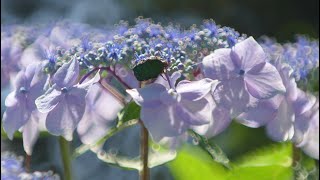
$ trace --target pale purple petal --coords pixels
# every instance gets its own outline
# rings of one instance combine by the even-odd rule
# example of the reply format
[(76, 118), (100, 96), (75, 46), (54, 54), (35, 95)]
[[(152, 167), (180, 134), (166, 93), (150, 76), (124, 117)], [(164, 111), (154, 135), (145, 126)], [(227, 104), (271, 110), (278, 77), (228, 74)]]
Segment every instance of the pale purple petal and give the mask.
[(306, 93), (303, 91), (297, 88), (296, 90), (297, 92), (297, 96), (294, 102), (293, 103), (294, 110), (297, 116), (304, 113), (312, 108), (312, 107), (316, 102), (316, 97), (313, 96), (313, 95)]
[(36, 104), (38, 110), (43, 113), (47, 113), (49, 112), (56, 107), (58, 103), (62, 100), (62, 95), (61, 91), (55, 89), (55, 86), (53, 86), (43, 95), (42, 95), (35, 100), (35, 104)]
[(154, 106), (158, 106), (159, 103), (161, 103), (160, 98), (160, 94), (165, 91), (167, 91), (165, 87), (162, 85), (155, 83), (153, 84), (151, 84), (147, 85), (143, 88), (127, 90), (126, 91), (133, 99), (138, 105), (143, 106), (150, 108)]
[(205, 57), (202, 62), (204, 74), (205, 76), (214, 80), (227, 80), (233, 78), (237, 76), (235, 67), (230, 55), (231, 51), (231, 49), (217, 49), (211, 54)]
[(141, 111), (141, 119), (148, 130), (150, 134), (154, 141), (158, 142), (164, 137), (170, 137), (177, 136), (183, 133), (187, 128), (186, 124), (180, 119), (177, 117), (173, 115), (173, 108), (171, 107), (167, 107), (164, 105), (160, 105), (156, 108), (142, 108)]
[(294, 112), (292, 106), (288, 103), (286, 99), (284, 99), (281, 103), (278, 110), (277, 116), (271, 121), (267, 123), (266, 127), (267, 133), (270, 138), (276, 141), (284, 141), (291, 140), (294, 134), (294, 123), (295, 117)]
[(19, 102), (13, 106), (7, 108), (3, 116), (3, 120), (2, 118), (3, 123), (3, 127), (7, 134), (9, 139), (13, 140), (13, 135), (15, 131), (16, 131), (24, 125), (28, 120), (30, 116), (30, 112), (27, 110), (26, 101), (22, 100), (19, 100)]
[(316, 159), (319, 160), (319, 108), (315, 113), (309, 129), (307, 134), (306, 143), (302, 148), (305, 153), (311, 157)]
[(139, 82), (134, 75), (132, 71), (130, 71), (124, 67), (120, 65), (116, 65), (115, 68), (115, 72), (118, 77), (119, 77), (127, 84), (132, 88), (138, 88), (139, 86)]
[(183, 99), (187, 99), (191, 101), (196, 101), (203, 98), (205, 96), (213, 90), (214, 90), (217, 85), (218, 85), (218, 81), (217, 80), (213, 80), (206, 78), (198, 81), (190, 81), (184, 80), (179, 82), (176, 88), (177, 92), (180, 94)]
[(62, 67), (60, 67), (54, 75), (52, 79), (52, 82), (58, 85), (59, 88), (67, 87), (67, 88), (72, 86), (75, 84), (79, 74), (79, 62), (74, 57), (73, 59), (69, 61), (69, 62), (62, 65)]
[(248, 108), (249, 107), (253, 106), (250, 102), (250, 98), (248, 93), (245, 88), (243, 78), (242, 80), (240, 76), (239, 78), (226, 81), (224, 81), (218, 84), (216, 89), (213, 93), (214, 100), (216, 101), (218, 105), (230, 110), (231, 117), (234, 118), (236, 117), (243, 112), (245, 112)]
[(36, 141), (38, 138), (40, 132), (38, 126), (38, 117), (33, 117), (38, 115), (35, 114), (37, 113), (33, 113), (28, 121), (23, 127), (22, 133), (23, 137), (23, 146), (25, 151), (28, 155), (32, 155), (33, 146), (35, 145)]
[(253, 37), (250, 37), (246, 39), (235, 45), (232, 50), (233, 52), (232, 58), (235, 65), (240, 65), (242, 70), (246, 71), (250, 70), (250, 69), (259, 64), (265, 62), (266, 58), (266, 55), (261, 46), (255, 41)]
[(283, 84), (281, 77), (279, 73), (275, 67), (269, 63), (265, 63), (263, 67), (257, 69), (253, 68), (253, 69), (247, 72), (244, 78), (246, 86), (248, 90), (251, 95), (258, 99), (267, 99), (272, 97), (279, 93), (284, 93), (286, 90)]
[(238, 116), (236, 120), (242, 124), (243, 124), (249, 127), (256, 128), (263, 126), (267, 123), (275, 118), (277, 114), (280, 103), (282, 102), (284, 97), (281, 95), (277, 95), (273, 97), (273, 98), (265, 100), (259, 100), (257, 106), (249, 109), (248, 111), (243, 113)]
[(19, 99), (17, 97), (16, 91), (12, 91), (14, 92), (9, 93), (5, 100), (5, 105), (6, 107), (10, 107), (16, 105), (18, 103)]
[[(83, 115), (82, 119), (79, 123), (77, 128), (77, 132), (79, 136), (82, 143), (87, 144), (93, 144), (96, 142), (108, 133), (109, 128), (110, 130), (110, 125), (104, 125), (95, 123), (94, 119), (97, 118), (95, 114), (95, 112), (86, 110)], [(100, 118), (99, 115), (98, 118)]]
[(181, 117), (183, 120), (191, 125), (199, 125), (208, 124), (211, 120), (212, 119), (211, 112), (212, 110), (210, 105), (208, 101), (204, 98), (201, 99), (196, 101), (191, 101), (184, 99), (183, 98), (179, 104), (175, 106), (175, 113), (177, 113), (177, 116)]
[(68, 94), (62, 95), (64, 96), (60, 101), (48, 114), (46, 122), (46, 126), (49, 132), (55, 135), (61, 135), (67, 139), (65, 140), (71, 141), (73, 137), (73, 132), (74, 130), (77, 126), (82, 117), (85, 110), (85, 99), (86, 91), (83, 89), (77, 88), (73, 88)]
[(16, 74), (15, 79), (13, 84), (13, 88), (18, 90), (22, 87), (28, 88), (26, 87), (28, 86), (29, 88), (29, 85), (27, 85), (25, 74), (25, 70), (20, 70), (22, 71), (19, 71), (17, 75)]
[(98, 82), (99, 82), (100, 78), (101, 78), (100, 75), (100, 71), (98, 71), (95, 76), (91, 79), (82, 83), (83, 84), (77, 84), (77, 87), (88, 90), (92, 85)]
[(198, 134), (206, 136), (208, 138), (214, 137), (222, 132), (229, 126), (232, 121), (228, 110), (224, 108), (220, 107), (215, 107), (211, 113), (212, 113), (212, 122), (211, 120), (209, 124), (207, 124), (200, 126), (194, 126), (192, 127)]
[(319, 115), (319, 101), (313, 96), (311, 95), (310, 94), (308, 99), (310, 100), (308, 104), (312, 104), (312, 107), (310, 107), (302, 113), (296, 114), (295, 122), (294, 127), (295, 127), (294, 142), (300, 146), (301, 146), (306, 143), (306, 142), (308, 138), (306, 138), (308, 129), (312, 128), (314, 127), (310, 127), (310, 123), (312, 125), (314, 121), (318, 121)]
[(84, 114), (77, 128), (78, 133), (82, 142), (86, 144), (91, 144), (95, 142), (106, 134), (111, 125), (117, 117), (117, 114), (123, 107), (122, 103), (116, 98), (111, 94), (103, 89), (100, 84), (93, 84), (90, 88), (87, 94), (86, 99), (86, 109)]

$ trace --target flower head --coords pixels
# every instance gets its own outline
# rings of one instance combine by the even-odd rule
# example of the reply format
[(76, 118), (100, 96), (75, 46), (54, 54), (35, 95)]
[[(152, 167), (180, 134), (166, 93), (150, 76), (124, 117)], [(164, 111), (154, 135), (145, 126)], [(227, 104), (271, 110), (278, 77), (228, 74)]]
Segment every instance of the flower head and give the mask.
[(190, 127), (209, 123), (211, 119), (210, 107), (208, 102), (204, 97), (210, 93), (212, 87), (218, 83), (209, 79), (205, 79), (198, 81), (181, 81), (175, 86), (177, 80), (181, 75), (177, 72), (172, 75), (169, 79), (164, 80), (159, 77), (160, 82), (147, 85), (144, 88), (127, 90), (135, 102), (142, 107), (141, 112), (141, 119), (150, 133), (153, 139), (157, 141), (161, 140), (164, 137), (172, 137), (181, 135)]

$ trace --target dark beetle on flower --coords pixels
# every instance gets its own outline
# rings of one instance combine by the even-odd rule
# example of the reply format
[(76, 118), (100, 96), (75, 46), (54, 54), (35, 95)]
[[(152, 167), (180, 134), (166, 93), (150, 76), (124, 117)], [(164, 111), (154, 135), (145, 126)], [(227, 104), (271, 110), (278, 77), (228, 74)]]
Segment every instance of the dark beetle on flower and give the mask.
[(134, 74), (138, 81), (145, 81), (151, 79), (157, 78), (158, 76), (158, 75), (162, 74), (168, 65), (168, 62), (157, 56), (151, 56), (146, 59), (142, 60), (141, 60), (136, 64), (134, 65), (133, 70)]

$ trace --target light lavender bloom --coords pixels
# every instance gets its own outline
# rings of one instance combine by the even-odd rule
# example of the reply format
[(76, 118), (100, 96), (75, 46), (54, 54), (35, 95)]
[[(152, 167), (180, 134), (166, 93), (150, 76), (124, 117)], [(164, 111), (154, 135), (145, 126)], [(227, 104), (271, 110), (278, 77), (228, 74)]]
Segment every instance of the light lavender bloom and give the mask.
[(112, 126), (114, 121), (116, 118), (119, 111), (124, 107), (123, 104), (100, 84), (96, 83), (91, 86), (88, 91), (86, 98), (86, 106), (84, 114), (81, 120), (78, 125), (77, 130), (81, 140), (85, 144), (92, 144), (104, 136)]
[(309, 112), (311, 116), (310, 124), (308, 130), (305, 134), (303, 141), (296, 145), (299, 147), (301, 147), (304, 152), (313, 158), (320, 160), (319, 159), (319, 102), (317, 99), (317, 101), (314, 105), (311, 111)]
[(42, 72), (43, 65), (40, 63), (35, 63), (30, 65), (25, 69), (20, 71), (16, 77), (14, 85), (14, 91), (10, 93), (7, 97), (5, 101), (6, 110), (3, 117), (3, 123), (4, 129), (7, 133), (8, 136), (12, 141), (14, 132), (22, 127), (23, 139), (23, 143), (26, 153), (30, 155), (32, 152), (32, 148), (38, 136), (40, 130), (38, 124), (42, 121), (45, 116), (38, 111), (35, 104), (35, 99), (39, 96), (44, 92), (44, 87), (47, 80), (47, 75)]
[(251, 37), (236, 44), (235, 47), (218, 49), (208, 56), (204, 58), (202, 63), (205, 77), (222, 81), (217, 87), (213, 94), (215, 101), (220, 105), (224, 106), (226, 109), (230, 109), (231, 116), (236, 117), (241, 113), (246, 111), (249, 107), (254, 106), (256, 102), (251, 100), (250, 96), (259, 99), (269, 99), (277, 94), (285, 92), (285, 88), (280, 77), (279, 73), (275, 67), (266, 61), (266, 55), (260, 45)]
[(13, 74), (17, 73), (20, 69), (18, 65), (19, 64), (21, 55), (23, 51), (23, 48), (21, 44), (17, 39), (17, 38), (12, 36), (10, 37), (1, 37), (1, 86), (7, 86), (10, 81), (12, 74)]
[(211, 110), (209, 102), (205, 98), (210, 92), (213, 86), (216, 86), (217, 82), (206, 78), (199, 81), (189, 81), (185, 80), (181, 81), (175, 86), (177, 79), (182, 75), (178, 72), (175, 72), (168, 80), (165, 85), (157, 83), (149, 84), (142, 88), (127, 90), (127, 91), (132, 97), (135, 102), (142, 107), (140, 117), (146, 127), (154, 140), (158, 142), (165, 137), (172, 137), (181, 135), (188, 129), (194, 126), (206, 124), (211, 121)]
[(91, 84), (97, 82), (100, 78), (98, 73), (94, 78), (87, 82), (82, 84), (76, 84), (79, 73), (79, 62), (74, 58), (61, 67), (60, 67), (54, 75), (51, 80), (53, 85), (47, 90), (45, 94), (36, 99), (35, 103), (39, 111), (43, 113), (48, 113), (46, 120), (46, 127), (50, 133), (56, 135), (60, 135), (65, 136), (66, 140), (71, 141), (72, 139), (73, 132), (77, 126), (83, 115), (85, 110), (85, 98), (87, 91)]
[(303, 140), (306, 133), (309, 127), (310, 120), (314, 110), (311, 111), (311, 109), (314, 105), (317, 99), (313, 96), (304, 92), (297, 87), (294, 76), (292, 68), (289, 67), (289, 65), (283, 64), (279, 61), (275, 64), (280, 73), (283, 82), (286, 88), (286, 93), (277, 95), (270, 99), (266, 100), (262, 100), (258, 101), (258, 105), (243, 113), (238, 117), (238, 121), (250, 127), (258, 127), (266, 125), (267, 134), (268, 134), (270, 138), (276, 141), (283, 141), (292, 140), (298, 144)]

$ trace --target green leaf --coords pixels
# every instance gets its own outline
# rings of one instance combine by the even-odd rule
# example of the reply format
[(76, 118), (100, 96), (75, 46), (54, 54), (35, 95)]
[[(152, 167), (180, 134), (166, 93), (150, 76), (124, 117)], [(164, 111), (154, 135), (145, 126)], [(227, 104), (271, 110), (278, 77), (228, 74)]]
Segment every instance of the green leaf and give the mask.
[(209, 154), (199, 147), (185, 144), (182, 148), (178, 153), (176, 159), (169, 163), (168, 162), (168, 166), (175, 180), (221, 180), (226, 179), (228, 171), (220, 164), (212, 160)]
[(140, 113), (141, 107), (137, 105), (134, 101), (130, 101), (118, 114), (118, 122), (117, 127), (121, 126), (124, 123), (130, 120), (135, 119), (139, 119), (140, 117)]
[(230, 168), (229, 161), (228, 157), (225, 154), (221, 148), (216, 144), (212, 142), (209, 143), (208, 139), (202, 136), (191, 130), (188, 131), (189, 134), (193, 139), (196, 144), (197, 144), (207, 152), (214, 160), (215, 161), (224, 165), (225, 167)]
[(255, 179), (263, 180), (278, 179), (285, 180), (289, 180), (293, 179), (292, 158), (292, 145), (289, 143), (280, 144), (272, 145), (256, 151), (243, 156), (237, 161), (233, 165), (233, 169), (230, 173), (228, 179), (233, 180), (233, 179), (242, 180), (257, 180)]

